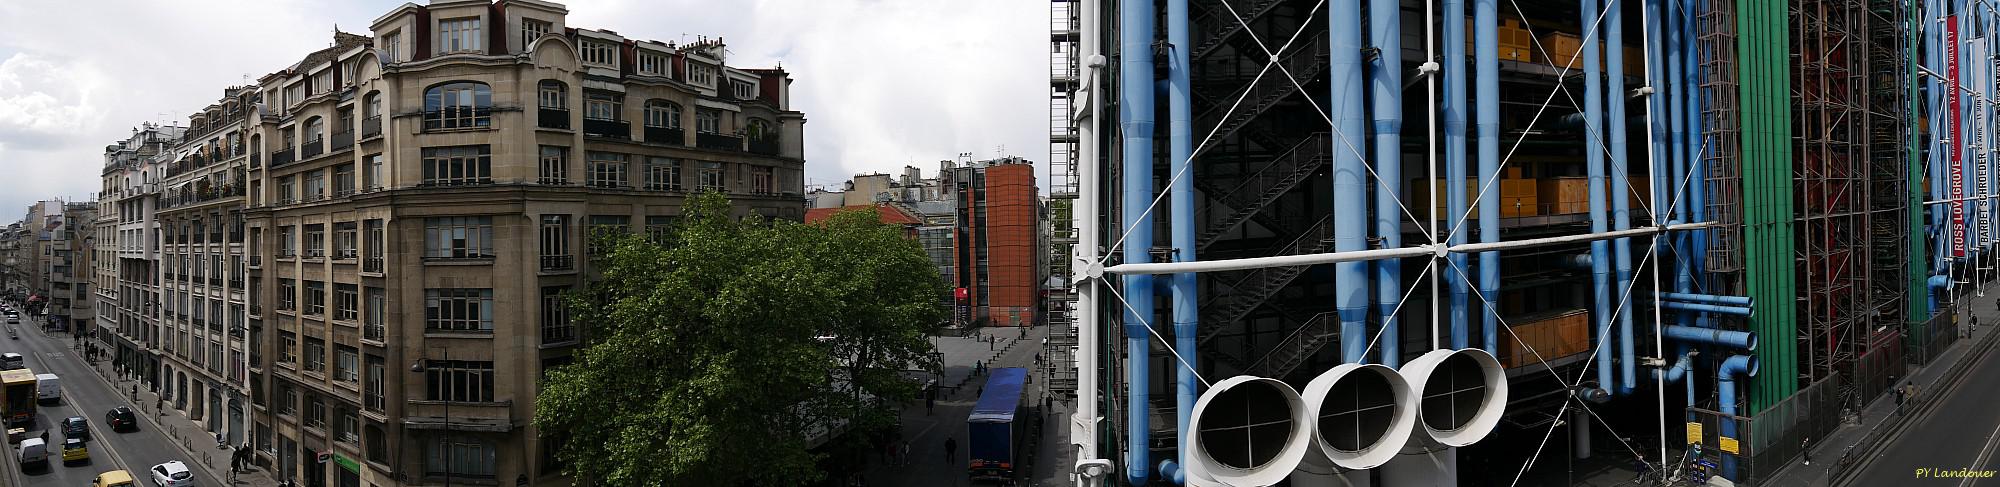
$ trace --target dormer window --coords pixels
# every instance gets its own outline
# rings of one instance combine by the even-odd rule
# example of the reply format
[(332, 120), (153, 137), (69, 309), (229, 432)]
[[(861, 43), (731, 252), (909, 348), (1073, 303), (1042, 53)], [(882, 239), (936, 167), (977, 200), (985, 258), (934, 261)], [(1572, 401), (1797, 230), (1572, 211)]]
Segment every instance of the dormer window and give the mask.
[(318, 72), (312, 76), (311, 81), (310, 95), (314, 95), (326, 93), (332, 91), (333, 77), (332, 70)]
[(383, 57), (390, 63), (400, 62), (400, 33), (390, 33), (382, 36), (380, 42)]
[(534, 41), (547, 34), (552, 30), (552, 23), (533, 19), (523, 19), (521, 26), (521, 47), (525, 51)]
[(616, 53), (613, 45), (605, 42), (582, 40), (579, 45), (579, 55), (583, 63), (608, 67), (616, 64)]
[(715, 83), (716, 71), (714, 67), (700, 64), (689, 64), (688, 71), (688, 81), (694, 85), (712, 87)]
[(669, 76), (671, 69), (667, 57), (659, 54), (644, 52), (640, 52), (638, 55), (639, 64), (637, 68), (638, 74), (653, 76)]
[(286, 106), (292, 106), (303, 102), (306, 97), (306, 85), (303, 83), (288, 86), (286, 89)]
[(439, 20), (438, 51), (440, 54), (462, 52), (476, 52), (482, 50), (480, 18), (475, 17)]
[(741, 100), (749, 100), (754, 98), (755, 92), (755, 85), (751, 83), (738, 80), (732, 80), (731, 86), (735, 98)]
[(340, 82), (343, 87), (352, 86), (356, 83), (355, 77), (356, 73), (357, 63), (352, 60), (341, 62), (340, 69), (341, 67), (340, 75), (341, 74)]

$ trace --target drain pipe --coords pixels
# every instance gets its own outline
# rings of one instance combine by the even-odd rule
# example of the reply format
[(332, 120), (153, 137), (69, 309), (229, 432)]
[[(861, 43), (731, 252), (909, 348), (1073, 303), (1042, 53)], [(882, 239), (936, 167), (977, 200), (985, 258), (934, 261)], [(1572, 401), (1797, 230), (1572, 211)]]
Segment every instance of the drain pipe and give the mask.
[[(1402, 248), (1402, 158), (1400, 132), (1403, 121), (1402, 90), (1403, 81), (1399, 2), (1395, 0), (1371, 0), (1369, 6), (1369, 26), (1371, 41), (1377, 52), (1368, 71), (1372, 94), (1372, 112), (1375, 170), (1379, 184), (1376, 188), (1375, 229), (1381, 248)], [(1376, 260), (1376, 306), (1382, 328), (1380, 332), (1380, 363), (1392, 369), (1401, 365), (1400, 321), (1395, 317), (1402, 291), (1401, 258)]]
[[(1628, 176), (1627, 126), (1623, 59), (1622, 8), (1619, 0), (1608, 0), (1604, 17), (1605, 48), (1607, 123), (1609, 130), (1610, 168), (1610, 185), (1609, 194), (1613, 228), (1618, 231), (1631, 229), (1629, 209), (1630, 194)], [(1636, 386), (1636, 339), (1632, 317), (1632, 305), (1617, 306), (1618, 331), (1617, 335), (1620, 358), (1620, 394), (1630, 394)], [(1615, 269), (1616, 294), (1629, 294), (1633, 275), (1630, 238), (1620, 238), (1612, 241)]]
[[(1474, 0), (1475, 86), (1477, 104), (1475, 127), (1478, 147), (1478, 183), (1483, 189), (1478, 196), (1479, 222), (1479, 242), (1492, 243), (1500, 241), (1500, 214), (1499, 87), (1497, 27), (1498, 21), (1496, 0)], [(1479, 253), (1478, 276), (1480, 294), (1483, 298), (1482, 329), (1484, 349), (1490, 354), (1497, 354), (1499, 318), (1496, 304), (1500, 297), (1500, 253), (1495, 250)]]
[[(1447, 196), (1447, 217), (1444, 228), (1451, 229), (1447, 243), (1454, 246), (1466, 243), (1467, 239), (1462, 224), (1468, 211), (1465, 187), (1466, 179), (1465, 112), (1467, 79), (1465, 53), (1466, 40), (1464, 0), (1444, 0), (1443, 26), (1444, 74), (1445, 96), (1441, 103), (1444, 125), (1446, 178), (1443, 182)], [(1468, 324), (1468, 284), (1460, 272), (1468, 268), (1468, 257), (1462, 253), (1452, 253), (1447, 258), (1459, 271), (1439, 270), (1450, 288), (1451, 297), (1449, 305), (1451, 349), (1469, 347)]]
[[(1188, 0), (1167, 0), (1167, 41), (1170, 47), (1167, 70), (1168, 136), (1169, 168), (1175, 176), (1169, 188), (1170, 239), (1176, 262), (1191, 262), (1197, 260), (1195, 194), (1191, 172), (1192, 133), (1190, 95)], [(1198, 350), (1199, 317), (1196, 273), (1190, 272), (1172, 274), (1171, 306), (1175, 340), (1179, 357), (1186, 362), (1177, 366), (1176, 403), (1177, 458), (1162, 460), (1161, 476), (1177, 485), (1185, 485), (1185, 477), (1180, 466), (1185, 464), (1189, 420), (1200, 389), (1196, 373)]]
[[(1153, 198), (1154, 69), (1153, 43), (1156, 14), (1153, 0), (1121, 0), (1119, 103), (1122, 146), (1121, 221), (1127, 233), (1123, 238), (1123, 263), (1148, 263), (1154, 228), (1150, 211), (1146, 211)], [(1126, 476), (1131, 485), (1145, 485), (1149, 477), (1149, 427), (1150, 347), (1148, 323), (1153, 319), (1154, 295), (1152, 275), (1123, 275), (1127, 308), (1123, 315), (1127, 342), (1128, 402)]]
[[(1360, 0), (1333, 0), (1328, 4), (1329, 40), (1328, 82), (1331, 97), (1327, 109), (1333, 120), (1336, 135), (1363, 147), (1367, 143), (1362, 51), (1364, 47), (1360, 14)], [(1366, 176), (1361, 153), (1336, 147), (1332, 157), (1333, 231), (1335, 252), (1366, 251), (1369, 222), (1366, 215), (1368, 206)], [(1367, 322), (1368, 302), (1367, 261), (1334, 263), (1335, 273), (1336, 310), (1340, 321), (1341, 359), (1346, 363), (1364, 362), (1367, 348)]]
[[(1758, 360), (1752, 355), (1733, 355), (1723, 361), (1717, 371), (1718, 376), (1720, 411), (1724, 416), (1734, 416), (1738, 413), (1736, 380), (1739, 375), (1745, 378), (1754, 377), (1758, 371)], [(1724, 454), (1721, 460), (1722, 475), (1731, 480), (1739, 480), (1737, 476), (1737, 461), (1735, 456)], [(1724, 437), (1735, 438), (1737, 434), (1735, 420), (1721, 421), (1720, 435)]]
[[(1605, 177), (1604, 144), (1596, 135), (1602, 133), (1602, 112), (1603, 97), (1598, 68), (1599, 54), (1598, 33), (1593, 29), (1586, 29), (1581, 47), (1585, 85), (1584, 101), (1587, 131), (1586, 162), (1591, 233), (1602, 233), (1608, 230)], [(1594, 304), (1593, 315), (1597, 331), (1596, 362), (1600, 390), (1607, 392), (1613, 391), (1614, 380), (1609, 338), (1613, 319), (1609, 314), (1613, 307), (1610, 298), (1612, 280), (1608, 245), (1602, 239), (1590, 243), (1592, 267)], [(1582, 25), (1594, 26), (1600, 11), (1597, 0), (1580, 0)]]

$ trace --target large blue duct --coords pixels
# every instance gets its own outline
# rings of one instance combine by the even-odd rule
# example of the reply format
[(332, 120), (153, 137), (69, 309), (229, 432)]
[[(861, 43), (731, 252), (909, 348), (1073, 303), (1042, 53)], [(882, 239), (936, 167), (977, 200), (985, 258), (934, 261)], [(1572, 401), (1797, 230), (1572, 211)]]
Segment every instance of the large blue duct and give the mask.
[[(1496, 0), (1474, 0), (1475, 98), (1477, 102), (1476, 119), (1478, 184), (1483, 188), (1478, 198), (1479, 220), (1479, 242), (1494, 243), (1500, 240), (1499, 116), (1498, 21)], [(1482, 329), (1484, 350), (1491, 354), (1497, 354), (1499, 320), (1497, 304), (1500, 299), (1500, 254), (1496, 250), (1479, 253), (1478, 276), (1480, 294), (1483, 298)]]
[[(1602, 133), (1602, 111), (1603, 97), (1599, 69), (1599, 57), (1598, 30), (1587, 27), (1596, 25), (1600, 11), (1597, 0), (1581, 0), (1581, 23), (1586, 27), (1581, 45), (1585, 95), (1584, 100), (1587, 131), (1586, 167), (1591, 227), (1592, 233), (1602, 233), (1608, 230), (1606, 182), (1603, 140), (1595, 136)], [(1593, 280), (1593, 319), (1596, 325), (1597, 334), (1595, 359), (1598, 370), (1599, 387), (1607, 392), (1615, 390), (1609, 338), (1613, 319), (1610, 313), (1613, 308), (1610, 300), (1612, 280), (1608, 245), (1602, 239), (1590, 242)]]
[[(1746, 355), (1734, 355), (1724, 360), (1717, 370), (1719, 389), (1720, 412), (1726, 416), (1734, 416), (1738, 413), (1736, 381), (1739, 375), (1745, 378), (1754, 377), (1758, 370), (1758, 362), (1755, 357)], [(1736, 475), (1737, 462), (1734, 455), (1723, 455), (1721, 464), (1723, 477), (1733, 480), (1740, 480)], [(1720, 435), (1724, 437), (1737, 438), (1735, 421), (1720, 421)]]
[[(1193, 148), (1190, 97), (1190, 53), (1188, 0), (1167, 0), (1167, 39), (1171, 49), (1168, 59), (1167, 82), (1169, 157), (1170, 171), (1177, 176), (1170, 185), (1169, 232), (1176, 262), (1191, 262), (1196, 260), (1197, 239), (1194, 180), (1191, 168), (1191, 157)], [(1178, 485), (1184, 485), (1185, 476), (1180, 466), (1186, 463), (1190, 416), (1200, 391), (1196, 373), (1199, 323), (1197, 275), (1191, 271), (1172, 275), (1172, 313), (1177, 354), (1185, 363), (1178, 367), (1176, 390), (1177, 451), (1180, 464), (1162, 472), (1163, 477)]]
[[(1467, 213), (1465, 132), (1466, 128), (1466, 71), (1465, 49), (1466, 41), (1465, 22), (1457, 20), (1465, 18), (1464, 0), (1443, 0), (1442, 19), (1449, 19), (1443, 22), (1444, 80), (1445, 95), (1440, 102), (1444, 127), (1445, 191), (1447, 198), (1447, 219), (1443, 222), (1450, 231), (1447, 244), (1460, 245), (1467, 242), (1466, 233), (1461, 227)], [(1464, 253), (1451, 253), (1447, 258), (1456, 270), (1439, 268), (1436, 274), (1443, 276), (1451, 294), (1449, 305), (1451, 349), (1469, 348), (1467, 305), (1470, 288), (1461, 273), (1468, 268), (1468, 259)]]
[[(1335, 142), (1332, 157), (1333, 232), (1335, 252), (1366, 251), (1368, 231), (1366, 171), (1361, 154), (1348, 147), (1363, 146), (1367, 142), (1362, 52), (1364, 48), (1360, 15), (1360, 0), (1334, 0), (1329, 3), (1329, 61), (1327, 74), (1331, 97), (1328, 102), (1328, 111), (1334, 122), (1335, 137), (1347, 142)], [(1340, 323), (1342, 361), (1346, 363), (1363, 363), (1367, 347), (1368, 264), (1365, 260), (1335, 263), (1336, 310)]]
[[(1622, 7), (1617, 0), (1608, 0), (1604, 17), (1607, 89), (1606, 94), (1610, 158), (1610, 187), (1608, 196), (1611, 201), (1612, 222), (1614, 230), (1630, 230), (1629, 196), (1626, 104), (1625, 99), (1622, 33)], [(1617, 334), (1620, 362), (1620, 394), (1630, 394), (1637, 384), (1634, 328), (1631, 305), (1618, 305), (1618, 329)], [(1612, 290), (1620, 296), (1630, 296), (1633, 271), (1630, 238), (1619, 238), (1613, 241), (1616, 287)]]
[[(1681, 311), (1707, 313), (1724, 314), (1736, 316), (1749, 317), (1754, 314), (1753, 308), (1699, 303), (1689, 303), (1674, 301), (1657, 301), (1656, 303), (1660, 308)], [(1695, 313), (1681, 313), (1683, 317), (1691, 316)], [(1692, 328), (1692, 326), (1684, 325), (1674, 325)], [(1690, 321), (1684, 319), (1681, 321)]]
[[(1371, 90), (1375, 169), (1377, 180), (1374, 222), (1376, 237), (1380, 239), (1382, 248), (1398, 248), (1402, 246), (1401, 207), (1402, 161), (1400, 132), (1402, 124), (1402, 56), (1399, 7), (1398, 0), (1371, 0), (1369, 7), (1369, 27), (1372, 43), (1377, 53), (1370, 65), (1369, 78)], [(1380, 363), (1391, 368), (1400, 368), (1401, 361), (1399, 321), (1395, 315), (1402, 294), (1401, 259), (1391, 258), (1376, 260), (1376, 309), (1382, 325)]]
[(1754, 306), (1754, 298), (1746, 296), (1733, 296), (1685, 293), (1663, 292), (1658, 295), (1662, 299), (1687, 302), (1713, 304), (1748, 307)]
[[(1127, 233), (1123, 238), (1123, 263), (1149, 263), (1154, 231), (1151, 214), (1147, 210), (1154, 195), (1153, 188), (1154, 83), (1153, 42), (1155, 31), (1156, 11), (1153, 0), (1120, 0), (1120, 83), (1118, 92), (1122, 143), (1121, 222)], [(1128, 401), (1127, 414), (1127, 481), (1133, 485), (1144, 485), (1149, 477), (1149, 430), (1150, 344), (1148, 324), (1154, 317), (1154, 292), (1151, 275), (1130, 274), (1123, 276), (1127, 309), (1123, 315), (1127, 342)]]
[[(1669, 0), (1663, 20), (1666, 38), (1664, 47), (1666, 54), (1665, 65), (1666, 83), (1659, 85), (1667, 95), (1667, 118), (1669, 123), (1671, 180), (1667, 184), (1672, 204), (1668, 219), (1670, 225), (1690, 221), (1688, 177), (1690, 168), (1687, 162), (1691, 157), (1686, 129), (1686, 95), (1693, 87), (1684, 85), (1684, 49), (1689, 46), (1683, 28), (1685, 11), (1681, 0)], [(1691, 237), (1685, 232), (1669, 237), (1674, 250), (1675, 290), (1681, 293), (1693, 292), (1692, 255), (1689, 251)], [(1681, 326), (1694, 326), (1694, 315), (1683, 313), (1677, 319)]]
[(1662, 327), (1662, 335), (1666, 338), (1683, 342), (1690, 342), (1703, 345), (1728, 347), (1748, 352), (1755, 351), (1758, 344), (1758, 338), (1755, 332), (1726, 330), (1712, 328), (1671, 326)]

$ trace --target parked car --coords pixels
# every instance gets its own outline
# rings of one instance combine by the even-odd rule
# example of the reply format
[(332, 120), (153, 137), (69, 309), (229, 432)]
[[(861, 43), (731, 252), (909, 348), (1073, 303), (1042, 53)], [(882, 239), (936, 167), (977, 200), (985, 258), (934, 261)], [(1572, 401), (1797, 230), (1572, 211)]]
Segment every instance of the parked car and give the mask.
[(191, 487), (195, 485), (193, 475), (186, 465), (179, 461), (170, 461), (152, 467), (151, 476), (154, 483), (161, 487)]
[(120, 406), (112, 409), (106, 413), (105, 418), (107, 423), (114, 432), (133, 431), (138, 431), (138, 424), (136, 420), (136, 416), (130, 408), (125, 406)]
[(0, 370), (10, 370), (25, 369), (25, 357), (18, 353), (7, 352), (9, 353), (0, 353)]
[(101, 473), (96, 477), (90, 487), (136, 487), (137, 485), (135, 478), (129, 471), (121, 470), (114, 470)]
[(48, 452), (46, 443), (41, 438), (26, 438), (21, 441), (17, 451), (17, 460), (24, 470), (32, 468), (48, 468)]
[(65, 465), (80, 464), (88, 464), (90, 460), (87, 444), (81, 440), (76, 438), (67, 438), (64, 443), (62, 453), (62, 460)]
[(75, 438), (85, 441), (90, 441), (90, 431), (86, 419), (80, 416), (75, 416), (64, 419), (60, 424), (61, 430), (65, 438)]

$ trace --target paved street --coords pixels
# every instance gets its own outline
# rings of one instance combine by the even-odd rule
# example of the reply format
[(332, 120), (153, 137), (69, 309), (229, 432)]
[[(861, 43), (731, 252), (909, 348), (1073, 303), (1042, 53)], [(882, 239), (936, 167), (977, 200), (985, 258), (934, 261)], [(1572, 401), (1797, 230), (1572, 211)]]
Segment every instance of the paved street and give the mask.
[(2000, 470), (2000, 433), (2000, 410), (1993, 405), (2000, 404), (2000, 360), (1989, 353), (1970, 369), (1961, 383), (1935, 392), (1942, 395), (1942, 402), (1906, 430), (1854, 479), (1853, 485), (2000, 485), (2000, 477), (1981, 479), (1921, 477), (1916, 474), (1918, 468), (1988, 470)]
[(214, 449), (213, 440), (201, 441), (202, 433), (183, 426), (164, 431), (149, 409), (134, 408), (140, 419), (139, 431), (113, 433), (104, 422), (104, 414), (112, 407), (129, 404), (122, 394), (90, 369), (72, 349), (66, 334), (45, 335), (32, 324), (24, 323), (19, 328), (19, 339), (0, 342), (0, 350), (21, 353), (26, 356), (27, 366), (37, 373), (54, 373), (62, 378), (63, 398), (59, 404), (42, 406), (37, 410), (36, 425), (30, 428), (29, 435), (36, 436), (62, 418), (81, 416), (89, 419), (93, 436), (89, 444), (91, 464), (64, 467), (60, 461), (59, 446), (63, 435), (52, 430), (49, 435), (52, 446), (51, 466), (43, 472), (23, 473), (12, 454), (7, 455), (3, 479), (11, 486), (87, 486), (99, 472), (125, 468), (144, 479), (144, 471), (153, 465), (173, 460), (186, 462), (196, 475), (197, 485), (225, 485), (210, 473), (200, 468), (193, 459), (170, 439), (169, 431), (185, 431), (194, 447), (209, 449), (217, 460), (227, 456), (228, 450)]

